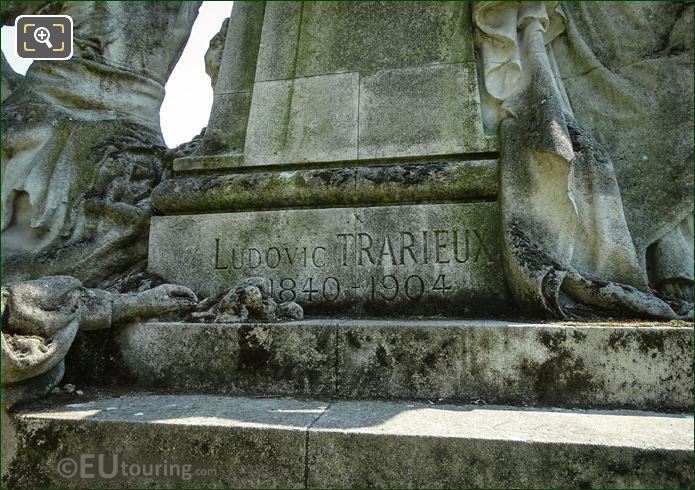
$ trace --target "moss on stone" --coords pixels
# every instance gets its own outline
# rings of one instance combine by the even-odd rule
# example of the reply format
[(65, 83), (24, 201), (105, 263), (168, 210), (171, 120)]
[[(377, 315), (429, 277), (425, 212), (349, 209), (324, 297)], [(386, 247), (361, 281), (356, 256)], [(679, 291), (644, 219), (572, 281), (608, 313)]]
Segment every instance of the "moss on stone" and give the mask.
[(196, 212), (249, 209), (270, 209), (282, 207), (358, 205), (374, 205), (495, 199), (497, 190), (497, 162), (493, 160), (463, 161), (433, 160), (428, 162), (329, 168), (285, 170), (276, 172), (257, 172), (220, 175), (206, 174), (177, 177), (162, 183), (155, 189), (152, 199), (154, 206), (165, 212)]

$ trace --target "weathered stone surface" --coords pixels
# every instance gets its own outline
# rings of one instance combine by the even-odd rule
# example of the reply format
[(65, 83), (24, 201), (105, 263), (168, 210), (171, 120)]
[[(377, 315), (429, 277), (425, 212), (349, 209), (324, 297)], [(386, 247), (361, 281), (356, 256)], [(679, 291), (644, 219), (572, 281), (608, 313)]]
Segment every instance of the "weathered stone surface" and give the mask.
[(72, 17), (75, 38), (73, 58), (57, 63), (37, 60), (28, 70), (26, 76), (13, 79), (11, 96), (3, 90), (2, 135), (2, 282), (23, 280), (61, 274), (75, 276), (90, 287), (102, 287), (120, 274), (146, 263), (147, 228), (152, 210), (148, 202), (151, 190), (161, 180), (167, 154), (159, 126), (159, 111), (164, 95), (164, 86), (185, 44), (196, 16), (199, 2), (168, 2), (153, 4), (122, 2), (107, 4), (69, 2), (47, 6), (47, 2), (14, 2), (3, 8), (2, 23), (10, 26), (19, 14), (64, 14)]
[[(142, 386), (210, 390), (221, 393), (332, 395), (335, 389), (336, 337), (335, 324), (323, 321), (303, 321), (287, 323), (265, 324), (251, 323), (230, 325), (226, 324), (156, 323), (141, 324), (124, 328), (115, 339), (127, 376)], [(85, 351), (82, 355), (89, 356)]]
[(201, 389), (230, 393), (313, 395), (346, 398), (389, 398), (441, 400), (467, 403), (471, 402), (547, 406), (618, 407), (655, 410), (684, 411), (692, 410), (692, 328), (649, 324), (639, 326), (583, 324), (574, 326), (551, 324), (526, 324), (495, 321), (432, 321), (418, 320), (384, 321), (307, 320), (280, 324), (216, 324), (138, 323), (123, 328), (107, 343), (103, 334), (79, 333), (66, 363), (67, 379), (79, 385), (131, 384), (178, 389)]
[(264, 165), (282, 163), (315, 162), (325, 162), (356, 159), (358, 139), (358, 106), (359, 76), (355, 73), (344, 73), (277, 81), (257, 82), (254, 87), (245, 146), (245, 164), (250, 165)]
[[(225, 170), (234, 168), (243, 164), (243, 155), (239, 154), (230, 154), (222, 156), (211, 155), (205, 156), (187, 156), (180, 158), (174, 159), (173, 167), (175, 172), (185, 172), (205, 170)], [(172, 179), (165, 179), (162, 184), (170, 183)]]
[(12, 461), (14, 460), (18, 443), (16, 431), (10, 415), (4, 407), (0, 407), (0, 418), (2, 438), (1, 441), (2, 458), (1, 462), (2, 480), (3, 486), (6, 486), (6, 481), (9, 476), (9, 468)]
[(238, 155), (243, 153), (253, 89), (256, 58), (260, 41), (265, 7), (265, 2), (256, 2), (238, 1), (234, 6), (232, 14), (220, 34), (224, 36), (224, 46), (215, 48), (211, 43), (210, 57), (216, 56), (214, 51), (221, 49), (219, 65), (214, 65), (213, 70), (217, 68), (216, 76), (213, 83), (214, 93), (213, 105), (205, 134), (198, 154), (207, 155), (227, 154)]
[[(218, 175), (184, 175), (163, 181), (154, 191), (152, 197), (153, 205), (165, 213), (271, 209), (281, 207), (340, 205), (393, 204), (433, 201), (441, 202), (465, 200), (494, 200), (497, 193), (498, 163), (494, 160), (475, 160), (467, 161), (441, 159), (424, 162), (369, 166), (304, 170), (288, 170), (281, 172), (260, 172)], [(174, 169), (180, 172), (192, 172), (200, 170), (222, 170), (242, 164), (241, 160), (227, 156), (215, 157), (184, 158), (175, 160)]]
[[(250, 93), (248, 59), (257, 60), (244, 154), (244, 165), (286, 164), (487, 151), (491, 144), (483, 135), (473, 49), (473, 35), (468, 4), (456, 2), (413, 2), (399, 5), (375, 2), (345, 2), (341, 4), (274, 2), (266, 6), (259, 44), (249, 42), (249, 54), (238, 61), (240, 51), (226, 46), (221, 71), (237, 66), (244, 78), (243, 91)], [(228, 114), (235, 113), (234, 101), (219, 99), (208, 127), (223, 128)], [(235, 153), (229, 145), (221, 145), (201, 154)], [(221, 75), (215, 89), (216, 95), (230, 92)], [(245, 10), (232, 14), (231, 29), (236, 17), (251, 18)], [(245, 118), (243, 114), (230, 124), (243, 126)], [(258, 29), (258, 16), (254, 16), (254, 34)], [(211, 139), (225, 139), (222, 133)]]
[(272, 298), (272, 285), (270, 280), (262, 277), (251, 277), (243, 280), (230, 289), (222, 291), (215, 296), (211, 296), (200, 302), (192, 313), (186, 319), (194, 322), (211, 323), (230, 323), (251, 321), (264, 322), (274, 322), (292, 320), (301, 320), (304, 316), (302, 307), (294, 301), (286, 301), (279, 304)]
[(288, 302), (282, 303), (277, 306), (277, 312), (280, 316), (290, 320), (299, 320), (303, 319), (303, 308), (295, 302), (292, 301)]
[(340, 325), (338, 331), (338, 395), (351, 398), (390, 397), (471, 401), (481, 399), (489, 403), (506, 403), (551, 406), (590, 406), (688, 410), (692, 405), (692, 368), (691, 364), (692, 328), (653, 327), (532, 325), (499, 322), (463, 324), (445, 321), (420, 322), (378, 321), (369, 322), (349, 321)]
[[(485, 93), (483, 100), (489, 130), (498, 130), (500, 138), (500, 194), (502, 254), (510, 290), (517, 304), (530, 314), (565, 318), (590, 314), (644, 318), (672, 319), (692, 314), (692, 298), (659, 297), (654, 284), (649, 284), (644, 255), (635, 245), (626, 221), (619, 183), (611, 157), (594, 135), (577, 120), (558, 72), (558, 63), (549, 44), (562, 38), (566, 18), (555, 4), (533, 3), (478, 2), (473, 6)], [(678, 238), (672, 241), (671, 256), (682, 257), (681, 270), (671, 279), (693, 287), (692, 217), (684, 235), (677, 229)], [(654, 221), (670, 232), (683, 220), (692, 215), (692, 199), (681, 195), (680, 202), (683, 212), (676, 221), (663, 222), (670, 219), (666, 214), (654, 217)], [(634, 33), (638, 24), (645, 22), (631, 9), (621, 7), (627, 31)], [(604, 22), (606, 38), (625, 40), (610, 27), (613, 17), (606, 10), (594, 16)], [(574, 38), (574, 49), (589, 52), (584, 41), (569, 29), (566, 38)], [(606, 122), (619, 115), (602, 106), (597, 113)], [(582, 67), (580, 76), (599, 71), (600, 63)], [(612, 70), (606, 70), (606, 86), (612, 87), (617, 78)], [(651, 265), (672, 267), (673, 260), (657, 260)], [(612, 100), (622, 101), (620, 90), (607, 96)], [(630, 120), (642, 119), (637, 111), (630, 111)], [(586, 36), (595, 36), (594, 27), (589, 27)], [(693, 139), (681, 132), (683, 142)], [(636, 87), (625, 89), (626, 95)]]
[(438, 154), (471, 153), (484, 151), (486, 146), (481, 117), (479, 96), (475, 66), (472, 62), (427, 67), (405, 68), (381, 71), (360, 80), (359, 158), (367, 158), (415, 156)]
[[(266, 205), (277, 207), (283, 204), (291, 205), (354, 204), (413, 202), (429, 199), (434, 201), (453, 200), (491, 200), (496, 197), (498, 164), (496, 160), (458, 160), (437, 159), (418, 163), (385, 164), (381, 160), (379, 165), (359, 167), (348, 167), (245, 173), (222, 175), (203, 175), (183, 176), (163, 182), (155, 192), (153, 198), (160, 210), (191, 210), (192, 200), (198, 196), (196, 203), (200, 210), (216, 210), (224, 196), (230, 207), (247, 208), (257, 208)], [(192, 172), (200, 170), (221, 170), (242, 164), (226, 156), (218, 157), (183, 158), (175, 161), (175, 169), (180, 172)]]
[(21, 82), (23, 77), (12, 69), (6, 59), (4, 52), (0, 53), (1, 67), (1, 84), (2, 93), (0, 96), (3, 102)]
[[(135, 395), (69, 405), (42, 412), (25, 414), (14, 419), (14, 427), (18, 432), (17, 454), (4, 477), (4, 483), (14, 487), (55, 486), (66, 488), (110, 488), (114, 486), (138, 488), (157, 488), (186, 487), (295, 488), (304, 486), (305, 430), (325, 409), (327, 403), (284, 399), (271, 400), (206, 396)], [(109, 465), (117, 453), (118, 465), (169, 464), (170, 473), (157, 476), (123, 472), (117, 477), (80, 478), (78, 473), (72, 476), (67, 465), (58, 466), (63, 458), (75, 458), (79, 463), (80, 455), (104, 456)], [(204, 476), (192, 474), (195, 469), (213, 469), (213, 473)], [(179, 465), (179, 473), (174, 473), (172, 465)], [(113, 471), (110, 465), (104, 472)], [(184, 465), (191, 465), (186, 473)]]
[(197, 300), (192, 291), (183, 287), (167, 284), (134, 294), (114, 294), (101, 290), (83, 288), (80, 281), (71, 276), (50, 276), (37, 280), (3, 284), (1, 309), (2, 325), (1, 339), (2, 369), (2, 387), (6, 389), (2, 400), (3, 406), (7, 407), (28, 397), (43, 395), (59, 382), (63, 374), (63, 360), (71, 346), (78, 330), (106, 329), (123, 322), (156, 316), (164, 316), (192, 309)]
[(237, 156), (243, 153), (246, 135), (249, 111), (251, 103), (251, 92), (238, 92), (236, 93), (219, 93), (214, 95), (209, 123), (205, 130), (200, 150), (196, 152), (211, 155), (223, 152), (229, 155), (224, 159), (228, 164), (237, 160)]
[(443, 2), (436, 3), (414, 2), (398, 6), (386, 3), (343, 2), (340, 6), (318, 2), (270, 2), (266, 8), (263, 33), (256, 74), (256, 81), (275, 80), (347, 72), (358, 72), (366, 74), (382, 69), (472, 61), (473, 55), (469, 8), (465, 3)]
[(267, 3), (263, 20), (263, 28), (255, 75), (255, 81), (287, 80), (295, 77), (295, 71), (297, 48), (301, 26), (301, 21), (305, 4), (304, 2), (274, 1)]
[(355, 72), (365, 75), (378, 70), (435, 64), (443, 64), (474, 60), (469, 8), (468, 4), (457, 2), (411, 2), (399, 5), (379, 2), (350, 2), (343, 4), (334, 4), (322, 2), (306, 2), (303, 6), (301, 31), (297, 41), (296, 76), (314, 76), (328, 73)]
[(217, 83), (213, 86), (216, 94), (247, 92), (251, 92), (253, 88), (255, 68), (259, 43), (260, 43), (265, 6), (265, 2), (241, 1), (233, 6), (233, 11), (228, 24)]
[[(614, 163), (628, 226), (641, 260), (645, 260), (646, 249), (693, 211), (693, 5), (652, 2), (609, 2), (592, 7), (582, 2), (570, 3), (563, 8), (568, 20), (567, 34), (558, 38), (553, 44), (560, 74), (577, 119), (594, 134), (610, 155)], [(690, 282), (692, 286), (692, 259), (690, 259)]]
[(336, 488), (359, 486), (382, 488), (479, 488), (502, 487), (519, 488), (686, 487), (692, 483), (693, 437), (691, 416), (679, 415), (667, 416), (646, 412), (607, 412), (522, 409), (505, 407), (485, 407), (363, 402), (338, 402), (331, 405), (309, 431), (308, 486)]
[[(79, 328), (81, 300), (80, 281), (71, 277), (60, 276), (31, 281), (2, 285), (2, 385), (17, 384), (39, 376), (55, 368), (65, 356)], [(49, 376), (48, 382), (54, 381), (53, 377)], [(47, 384), (46, 389), (53, 388)]]
[[(212, 396), (125, 395), (66, 405), (62, 404), (15, 413), (8, 421), (17, 435), (15, 453), (3, 482), (14, 487), (199, 487), (435, 487), (455, 488), (478, 487), (556, 487), (687, 488), (692, 482), (693, 416), (621, 411), (578, 411), (501, 407), (459, 406), (365, 401), (330, 403), (277, 398), (256, 399)], [(111, 478), (60, 477), (59, 468), (70, 477), (68, 470), (97, 475), (97, 468), (80, 463), (79, 455), (102, 455), (110, 462), (116, 453), (119, 461), (131, 464), (190, 464), (191, 478), (117, 475)], [(192, 476), (193, 470), (212, 469), (212, 474)], [(76, 458), (77, 466), (61, 463), (64, 458)]]
[[(33, 400), (40, 399), (57, 388), (64, 375), (65, 364), (63, 359), (52, 368), (44, 373), (32, 378), (29, 381), (2, 386), (2, 411), (17, 404)], [(3, 425), (2, 439), (4, 445), (6, 436), (5, 432), (5, 426)], [(3, 454), (3, 465), (5, 458)]]
[(214, 88), (216, 84), (223, 55), (224, 46), (226, 41), (226, 37), (229, 24), (229, 17), (223, 21), (219, 30), (210, 40), (208, 49), (205, 54), (204, 58), (205, 64), (205, 71), (209, 78), (210, 78), (212, 87)]
[(486, 314), (494, 307), (498, 313), (508, 306), (502, 271), (498, 264), (496, 203), (477, 203), (256, 212), (228, 214), (156, 217), (153, 221), (150, 242), (149, 269), (173, 282), (187, 285), (203, 295), (211, 295), (243, 277), (260, 276), (272, 279), (273, 295), (279, 301), (297, 300), (307, 313), (351, 311), (363, 314)]
[(266, 165), (283, 163), (326, 162), (345, 160), (405, 157), (484, 152), (491, 148), (483, 132), (475, 66), (469, 62), (423, 67), (412, 67), (380, 71), (366, 77), (354, 72), (259, 82), (255, 83), (246, 141), (245, 165)]

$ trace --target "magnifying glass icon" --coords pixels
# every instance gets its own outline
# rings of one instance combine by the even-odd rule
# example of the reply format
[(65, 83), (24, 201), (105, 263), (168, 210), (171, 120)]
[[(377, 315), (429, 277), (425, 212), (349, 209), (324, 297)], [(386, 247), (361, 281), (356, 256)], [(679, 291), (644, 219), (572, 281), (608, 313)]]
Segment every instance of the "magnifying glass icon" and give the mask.
[(52, 49), (52, 44), (50, 41), (50, 32), (47, 28), (43, 27), (38, 27), (34, 32), (33, 36), (36, 42), (46, 44), (48, 48)]

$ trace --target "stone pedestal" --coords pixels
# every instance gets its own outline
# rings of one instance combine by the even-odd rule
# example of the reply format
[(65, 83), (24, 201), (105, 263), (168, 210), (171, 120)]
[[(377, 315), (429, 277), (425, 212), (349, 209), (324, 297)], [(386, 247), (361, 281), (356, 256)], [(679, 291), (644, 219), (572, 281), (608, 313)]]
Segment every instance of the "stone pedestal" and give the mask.
[(296, 301), (304, 305), (307, 312), (335, 313), (350, 312), (373, 314), (386, 313), (437, 314), (443, 312), (460, 314), (475, 313), (484, 315), (492, 309), (506, 306), (505, 282), (498, 258), (497, 203), (416, 205), (268, 211), (163, 217), (153, 219), (150, 239), (149, 268), (173, 282), (186, 285), (205, 295), (211, 295), (246, 277), (255, 276), (270, 277), (273, 296), (282, 301)]
[(458, 2), (390, 4), (366, 2), (332, 4), (319, 2), (235, 3), (215, 88), (215, 101), (208, 127), (197, 154), (174, 161), (174, 176), (155, 191), (152, 202), (167, 215), (152, 220), (148, 268), (169, 281), (189, 286), (202, 295), (211, 295), (247, 276), (270, 277), (276, 299), (299, 301), (309, 314), (406, 315), (418, 314), (483, 315), (508, 311), (511, 305), (499, 257), (496, 142), (484, 134), (468, 4)]

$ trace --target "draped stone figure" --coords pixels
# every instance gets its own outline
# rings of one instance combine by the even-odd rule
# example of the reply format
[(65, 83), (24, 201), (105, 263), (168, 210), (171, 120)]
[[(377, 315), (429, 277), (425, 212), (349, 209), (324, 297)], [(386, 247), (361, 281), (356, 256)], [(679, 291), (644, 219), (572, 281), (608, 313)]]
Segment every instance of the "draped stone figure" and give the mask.
[(595, 4), (569, 2), (562, 5), (567, 27), (564, 34), (553, 41), (552, 47), (558, 62), (559, 73), (575, 113), (611, 156), (620, 188), (626, 219), (641, 266), (648, 273), (651, 286), (667, 296), (692, 302), (693, 268), (693, 62), (693, 5), (685, 3), (641, 2), (603, 2)]
[(12, 76), (2, 80), (13, 90), (2, 106), (2, 202), (3, 280), (19, 280), (59, 274), (73, 275), (91, 287), (106, 286), (130, 267), (142, 267), (146, 259), (149, 218), (152, 213), (149, 197), (151, 189), (160, 181), (167, 156), (159, 125), (159, 111), (164, 95), (164, 86), (189, 36), (200, 2), (4, 2), (2, 24), (12, 24), (20, 14), (66, 14), (72, 16), (74, 28), (74, 54), (72, 59), (60, 62), (34, 61), (23, 80)]
[(565, 19), (556, 2), (478, 2), (472, 14), (478, 30), (478, 45), (484, 81), (483, 113), (487, 128), (499, 134), (501, 159), (500, 196), (504, 259), (509, 285), (518, 304), (527, 310), (561, 317), (591, 312), (671, 319), (692, 309), (692, 300), (681, 302), (681, 298), (672, 298), (670, 304), (654, 295), (650, 289), (644, 259), (637, 252), (626, 220), (619, 186), (611, 156), (589, 131), (577, 122), (561, 78), (551, 44), (565, 28)]
[(69, 276), (51, 276), (39, 279), (2, 285), (2, 302), (1, 306), (2, 328), (1, 346), (2, 366), (3, 406), (9, 406), (18, 401), (44, 394), (61, 380), (64, 372), (64, 359), (78, 331), (105, 329), (130, 321), (170, 314), (178, 314), (192, 309), (197, 301), (195, 294), (186, 287), (171, 285), (163, 285), (139, 293), (117, 294), (97, 289), (84, 288), (79, 280)]
[(63, 378), (63, 360), (78, 330), (105, 328), (131, 320), (189, 311), (198, 299), (187, 287), (165, 285), (131, 294), (118, 294), (82, 286), (107, 287), (130, 271), (144, 268), (151, 206), (148, 198), (153, 187), (160, 181), (167, 156), (159, 125), (159, 109), (164, 96), (164, 86), (187, 40), (201, 2), (4, 2), (1, 21), (6, 25), (22, 14), (66, 14), (72, 16), (74, 28), (74, 57), (66, 62), (35, 61), (24, 78), (12, 73), (3, 58), (2, 157), (2, 380), (5, 406), (46, 392)]

